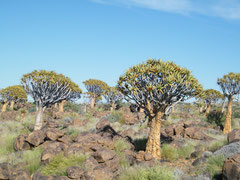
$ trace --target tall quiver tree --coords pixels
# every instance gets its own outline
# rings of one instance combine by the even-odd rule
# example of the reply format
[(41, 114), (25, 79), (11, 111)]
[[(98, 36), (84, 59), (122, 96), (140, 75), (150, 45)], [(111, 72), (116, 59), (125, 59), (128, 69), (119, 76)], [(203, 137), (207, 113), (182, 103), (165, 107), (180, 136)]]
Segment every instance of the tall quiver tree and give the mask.
[(14, 106), (14, 104), (19, 102), (23, 103), (23, 102), (27, 101), (27, 94), (24, 89), (23, 86), (19, 85), (14, 85), (16, 86), (10, 86), (6, 88), (1, 90), (0, 92), (1, 100), (3, 104), (2, 108), (2, 112), (5, 112), (8, 104), (10, 103), (10, 109), (13, 110)]
[(57, 74), (56, 72), (52, 71), (44, 71), (46, 70), (36, 71), (36, 70), (28, 74), (23, 75), (21, 81), (27, 93), (34, 99), (36, 106), (37, 111), (36, 114), (36, 119), (35, 123), (34, 130), (38, 130), (42, 128), (43, 122), (43, 112), (44, 112), (46, 108), (50, 107), (56, 103), (60, 102), (63, 100), (67, 99), (71, 94), (72, 90), (70, 86), (72, 82), (69, 78), (61, 74)]
[(231, 126), (232, 108), (232, 104), (234, 97), (240, 93), (240, 73), (234, 73), (232, 72), (228, 74), (223, 76), (223, 78), (219, 78), (217, 81), (217, 83), (220, 87), (224, 95), (228, 100), (228, 106), (227, 110), (225, 123), (223, 133), (226, 134), (230, 132), (231, 132)]
[(219, 101), (224, 99), (224, 95), (220, 94), (222, 93), (218, 91), (213, 89), (206, 89), (208, 90), (204, 90), (201, 94), (202, 94), (202, 98), (204, 101), (206, 105), (205, 116), (208, 114), (209, 114), (210, 111), (212, 106), (218, 102)]
[(109, 86), (104, 82), (100, 80), (92, 79), (90, 79), (83, 82), (83, 83), (85, 86), (88, 92), (87, 93), (90, 97), (91, 98), (90, 103), (90, 108), (93, 109), (95, 105), (96, 99), (100, 98), (103, 95), (108, 91), (109, 91)]
[(106, 99), (108, 104), (110, 104), (110, 111), (113, 111), (115, 108), (116, 103), (120, 101), (124, 98), (123, 94), (115, 87), (110, 87), (108, 91), (104, 94), (105, 99)]
[(161, 121), (165, 120), (165, 117), (170, 114), (172, 107), (178, 103), (185, 100), (193, 97), (201, 92), (203, 88), (199, 84), (197, 80), (192, 76), (190, 71), (177, 65), (172, 62), (165, 62), (161, 60), (153, 60), (151, 59), (144, 63), (134, 66), (127, 70), (127, 72), (119, 78), (118, 87), (123, 94), (130, 100), (135, 102), (137, 106), (143, 109), (148, 117), (150, 129), (146, 148), (146, 152), (152, 154), (154, 158), (161, 159), (160, 136)]
[(64, 105), (66, 102), (67, 101), (72, 101), (72, 102), (76, 101), (81, 98), (82, 91), (79, 87), (78, 85), (71, 81), (67, 82), (69, 83), (69, 88), (71, 88), (71, 92), (67, 98), (63, 100), (59, 103), (59, 112), (63, 112), (64, 110)]

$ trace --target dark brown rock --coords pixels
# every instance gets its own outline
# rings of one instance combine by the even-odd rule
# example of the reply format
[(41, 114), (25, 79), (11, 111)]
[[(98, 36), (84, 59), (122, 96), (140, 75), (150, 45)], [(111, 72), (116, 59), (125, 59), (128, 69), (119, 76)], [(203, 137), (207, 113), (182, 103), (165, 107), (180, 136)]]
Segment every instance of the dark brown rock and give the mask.
[(22, 169), (15, 171), (14, 170), (11, 174), (11, 175), (10, 179), (13, 180), (31, 180), (31, 177), (29, 172), (25, 170), (20, 170)]
[(100, 150), (99, 150), (93, 154), (93, 156), (98, 162), (99, 163), (103, 163), (114, 158), (115, 155), (116, 157), (116, 153), (112, 150), (106, 149), (102, 149)]
[(108, 119), (104, 118), (103, 118), (102, 119), (101, 118), (97, 124), (96, 123), (96, 128), (99, 132), (100, 131), (107, 127), (108, 126), (110, 126), (110, 123)]
[(8, 163), (0, 163), (0, 179), (3, 180), (8, 180), (9, 178), (9, 170)]
[(46, 131), (46, 135), (49, 140), (55, 141), (59, 138), (63, 136), (65, 132), (64, 130), (53, 129), (49, 129)]
[(41, 130), (37, 130), (35, 131), (31, 133), (30, 133), (26, 139), (27, 142), (36, 147), (43, 143), (45, 138), (46, 138), (46, 135), (44, 131)]
[(98, 166), (99, 166), (99, 164), (96, 159), (91, 156), (90, 157), (86, 159), (86, 160), (83, 164), (83, 165), (85, 168), (86, 169), (89, 171), (89, 170), (93, 170), (94, 169)]
[(225, 161), (223, 167), (223, 179), (226, 180), (239, 180), (240, 178), (240, 154), (237, 155), (232, 157), (231, 157), (226, 160)]
[(228, 143), (231, 143), (240, 141), (240, 129), (235, 129), (237, 130), (234, 130), (228, 134), (227, 140), (228, 138)]
[(205, 134), (204, 135), (204, 131), (203, 133), (204, 129), (199, 127), (189, 127), (185, 129), (185, 137), (188, 137), (192, 139), (201, 140), (211, 140), (214, 139), (210, 137)]
[(67, 170), (67, 176), (72, 179), (76, 179), (81, 178), (84, 174), (84, 169), (78, 166), (71, 166), (73, 167), (69, 167)]
[(93, 170), (93, 174), (94, 180), (108, 180), (113, 179), (114, 176), (112, 172), (110, 172), (112, 171), (106, 168), (97, 168)]
[(28, 136), (24, 135), (19, 135), (14, 142), (14, 148), (16, 151), (29, 150), (31, 148), (28, 142), (26, 142), (26, 137)]
[(150, 153), (145, 153), (144, 156), (144, 160), (146, 161), (150, 161), (154, 158), (153, 157)]

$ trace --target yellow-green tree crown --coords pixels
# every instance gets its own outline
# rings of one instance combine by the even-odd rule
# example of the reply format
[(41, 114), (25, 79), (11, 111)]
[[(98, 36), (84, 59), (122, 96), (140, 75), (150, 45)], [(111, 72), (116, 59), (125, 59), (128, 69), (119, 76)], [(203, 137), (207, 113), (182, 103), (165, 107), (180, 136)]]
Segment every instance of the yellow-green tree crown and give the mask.
[(217, 81), (217, 84), (221, 87), (221, 91), (222, 90), (224, 95), (227, 96), (232, 96), (236, 95), (240, 93), (240, 73), (235, 73), (231, 72), (228, 74), (223, 76), (223, 78), (219, 78)]
[(165, 109), (170, 106), (179, 102), (197, 95), (202, 92), (202, 86), (198, 82), (198, 80), (193, 77), (188, 69), (180, 67), (174, 63), (169, 61), (165, 62), (160, 59), (159, 60), (149, 59), (148, 61), (141, 64), (136, 65), (128, 69), (126, 73), (119, 78), (118, 85), (119, 90), (126, 96), (131, 100), (135, 101), (138, 106), (144, 109), (149, 101), (155, 110), (159, 112), (159, 109)]
[(39, 71), (36, 70), (32, 72), (27, 74), (23, 75), (23, 77), (21, 80), (21, 81), (23, 84), (27, 83), (27, 81), (31, 79), (31, 81), (40, 83), (47, 82), (50, 84), (53, 84), (58, 83), (64, 85), (68, 84), (68, 88), (70, 88), (72, 92), (75, 92), (82, 93), (82, 91), (77, 84), (74, 83), (71, 79), (67, 77), (62, 74), (57, 74), (56, 72), (52, 71), (41, 70)]
[(90, 79), (83, 82), (83, 83), (85, 86), (88, 92), (86, 93), (88, 94), (92, 97), (96, 97), (100, 96), (104, 94), (108, 91), (109, 91), (109, 86), (104, 82), (100, 80), (94, 79)]
[(1, 90), (0, 93), (1, 97), (3, 101), (16, 101), (14, 102), (21, 101), (27, 101), (27, 94), (24, 89), (23, 86), (19, 85), (13, 85), (15, 86), (10, 86), (6, 88)]
[(218, 91), (213, 89), (206, 89), (208, 90), (204, 90), (201, 94), (201, 98), (205, 100), (204, 101), (207, 103), (205, 104), (215, 104), (217, 101), (222, 99), (222, 100), (224, 99), (224, 95), (222, 94), (220, 94), (222, 93)]

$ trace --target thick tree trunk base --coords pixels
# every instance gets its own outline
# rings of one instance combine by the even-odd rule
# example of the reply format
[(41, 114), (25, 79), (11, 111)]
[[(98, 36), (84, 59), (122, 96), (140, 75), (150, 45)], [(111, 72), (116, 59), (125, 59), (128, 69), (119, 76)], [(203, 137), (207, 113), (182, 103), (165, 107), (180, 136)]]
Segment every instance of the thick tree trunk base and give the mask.
[(156, 159), (161, 159), (161, 155), (160, 138), (160, 132), (161, 124), (162, 114), (158, 113), (155, 118), (154, 120), (153, 118), (150, 127), (150, 131), (148, 139), (146, 148), (146, 152), (152, 154), (152, 156)]
[(64, 111), (64, 105), (66, 102), (66, 100), (64, 100), (60, 102), (59, 105), (59, 112), (63, 113)]
[(95, 99), (96, 98), (92, 97), (90, 103), (90, 108), (93, 109), (94, 109), (95, 105)]
[(39, 107), (36, 113), (36, 122), (35, 120), (34, 132), (36, 130), (40, 130), (42, 128), (43, 124), (43, 115), (44, 109), (41, 107)]
[(1, 113), (2, 112), (6, 112), (6, 111), (8, 104), (9, 103), (4, 103), (2, 107)]

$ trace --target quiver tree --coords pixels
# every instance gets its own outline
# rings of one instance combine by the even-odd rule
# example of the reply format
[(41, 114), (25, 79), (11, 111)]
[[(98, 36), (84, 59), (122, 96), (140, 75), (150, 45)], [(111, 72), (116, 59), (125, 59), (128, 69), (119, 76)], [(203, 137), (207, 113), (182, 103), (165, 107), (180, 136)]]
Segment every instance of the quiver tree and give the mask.
[(224, 95), (228, 100), (228, 106), (226, 115), (226, 119), (224, 127), (223, 133), (226, 134), (230, 132), (231, 132), (231, 124), (232, 108), (232, 104), (234, 97), (240, 93), (240, 73), (232, 73), (232, 72), (222, 77), (224, 78), (219, 78), (217, 81), (217, 83), (220, 87)]
[(205, 117), (208, 113), (209, 114), (210, 111), (212, 106), (216, 104), (219, 100), (223, 100), (224, 96), (221, 94), (222, 93), (218, 91), (213, 89), (206, 89), (208, 90), (204, 90), (201, 94), (202, 97), (201, 97), (204, 101), (206, 105), (205, 113)]
[(113, 111), (115, 108), (116, 103), (120, 101), (124, 98), (123, 94), (115, 87), (110, 87), (108, 91), (104, 94), (104, 96), (108, 104), (110, 104), (110, 111)]
[(100, 98), (103, 95), (109, 90), (109, 86), (104, 82), (100, 80), (92, 79), (90, 79), (83, 82), (83, 83), (85, 86), (88, 92), (87, 93), (90, 97), (91, 98), (90, 107), (91, 108), (93, 109), (95, 105), (96, 100)]
[(0, 92), (1, 100), (3, 104), (2, 108), (2, 112), (5, 112), (8, 104), (10, 103), (10, 109), (13, 110), (15, 102), (16, 103), (25, 103), (23, 102), (27, 101), (27, 94), (24, 89), (23, 86), (19, 85), (14, 85), (16, 86), (10, 86), (6, 88), (1, 90)]
[(38, 130), (42, 128), (43, 122), (43, 112), (44, 112), (46, 108), (50, 107), (56, 103), (60, 102), (64, 100), (68, 99), (72, 92), (71, 85), (72, 81), (67, 77), (61, 74), (57, 74), (56, 72), (52, 71), (44, 71), (46, 70), (36, 71), (36, 70), (28, 74), (23, 75), (21, 81), (27, 93), (34, 99), (36, 106), (37, 111), (36, 115), (36, 119), (35, 123), (34, 130)]
[(72, 102), (76, 101), (81, 98), (82, 91), (79, 87), (78, 85), (71, 81), (67, 82), (69, 83), (69, 87), (71, 90), (71, 92), (67, 98), (63, 100), (59, 103), (59, 112), (63, 112), (64, 110), (64, 105), (66, 102), (67, 101), (72, 101)]
[(203, 97), (199, 98), (201, 97), (196, 97), (196, 101), (194, 102), (199, 109), (199, 112), (202, 113), (204, 112), (206, 108), (206, 104), (204, 100), (201, 98)]
[(161, 155), (160, 142), (160, 135), (161, 121), (165, 120), (165, 117), (169, 115), (173, 106), (180, 102), (193, 97), (201, 92), (202, 88), (199, 84), (197, 80), (192, 76), (190, 71), (177, 65), (172, 62), (165, 62), (161, 60), (153, 60), (151, 59), (144, 63), (134, 66), (127, 70), (127, 72), (119, 78), (118, 85), (119, 90), (124, 94), (129, 101), (135, 102), (138, 107), (144, 109), (145, 113), (148, 117), (150, 129), (149, 135), (146, 148), (146, 152), (152, 154), (154, 158), (160, 159)]

